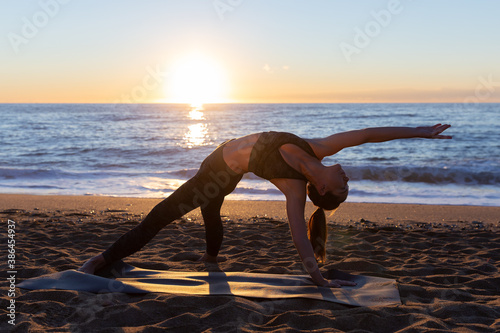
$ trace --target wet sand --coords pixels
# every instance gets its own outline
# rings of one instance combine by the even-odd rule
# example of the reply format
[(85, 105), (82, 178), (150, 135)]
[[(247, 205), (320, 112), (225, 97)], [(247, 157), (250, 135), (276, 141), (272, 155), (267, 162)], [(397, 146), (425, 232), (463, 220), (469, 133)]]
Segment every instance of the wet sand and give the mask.
[[(330, 332), (440, 332), (451, 331), (474, 332), (494, 332), (500, 330), (500, 280), (499, 273), (500, 251), (500, 207), (451, 206), (346, 203), (329, 219), (329, 238), (325, 271), (333, 268), (352, 273), (392, 278), (397, 280), (403, 305), (384, 307), (356, 307), (307, 299), (276, 300), (227, 296), (191, 296), (154, 293), (134, 295), (118, 293), (96, 294), (85, 292), (53, 290), (30, 291), (17, 288), (15, 326), (8, 324), (7, 309), (9, 301), (7, 284), (2, 284), (0, 331), (25, 332), (146, 332), (167, 331), (172, 332), (299, 331)], [(0, 217), (6, 235), (8, 218), (16, 222), (16, 278), (18, 282), (26, 278), (77, 268), (92, 255), (97, 254), (140, 221), (159, 200), (151, 199), (98, 197), (9, 195), (0, 194)], [(304, 270), (290, 236), (284, 202), (264, 201), (226, 201), (222, 210), (225, 232), (221, 253), (228, 260), (217, 265), (195, 262), (205, 249), (204, 227), (199, 211), (195, 211), (166, 227), (141, 251), (125, 259), (127, 263), (144, 268), (192, 271), (233, 271), (281, 274), (304, 274)], [(7, 241), (4, 237), (2, 254), (7, 252)], [(5, 258), (2, 267), (5, 276), (8, 269)], [(308, 205), (306, 212), (308, 217), (314, 208)]]

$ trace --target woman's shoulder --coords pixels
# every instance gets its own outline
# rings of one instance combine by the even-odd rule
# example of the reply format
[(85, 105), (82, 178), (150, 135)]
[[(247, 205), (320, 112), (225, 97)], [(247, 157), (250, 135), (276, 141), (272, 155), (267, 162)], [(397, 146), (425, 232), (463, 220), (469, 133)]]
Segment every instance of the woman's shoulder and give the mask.
[(308, 143), (311, 148), (316, 156), (320, 161), (326, 156), (325, 153), (325, 149), (324, 144), (323, 144), (321, 139), (303, 139), (304, 141)]

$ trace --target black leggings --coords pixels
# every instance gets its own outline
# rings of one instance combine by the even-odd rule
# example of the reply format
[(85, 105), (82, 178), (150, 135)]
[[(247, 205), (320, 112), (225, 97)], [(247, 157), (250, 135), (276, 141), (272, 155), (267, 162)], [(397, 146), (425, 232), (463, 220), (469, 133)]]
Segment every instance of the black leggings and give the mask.
[(229, 168), (225, 162), (222, 153), (225, 142), (221, 145), (204, 160), (195, 176), (186, 182), (167, 198), (154, 207), (141, 223), (123, 235), (103, 253), (106, 262), (110, 263), (128, 256), (138, 251), (152, 239), (160, 230), (173, 221), (181, 217), (195, 208), (200, 207), (204, 221), (206, 234), (207, 254), (217, 256), (221, 246), (223, 237), (223, 228), (220, 214), (220, 210), (225, 196), (232, 192), (242, 177)]

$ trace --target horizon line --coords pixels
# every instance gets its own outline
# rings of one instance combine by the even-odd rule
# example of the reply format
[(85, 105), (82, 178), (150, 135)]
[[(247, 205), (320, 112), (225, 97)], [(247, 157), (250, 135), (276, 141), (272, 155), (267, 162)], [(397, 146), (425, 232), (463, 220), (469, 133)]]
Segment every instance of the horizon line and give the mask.
[[(209, 105), (232, 104), (469, 104), (473, 105), (478, 104), (500, 104), (499, 100), (494, 102), (479, 102), (475, 103), (459, 102), (221, 102), (201, 103), (201, 105)], [(100, 102), (0, 102), (0, 105), (32, 104), (48, 104), (46, 105), (55, 104), (90, 104), (113, 105), (186, 105), (192, 105), (192, 103), (186, 102), (187, 103), (171, 102), (148, 102), (126, 103)]]

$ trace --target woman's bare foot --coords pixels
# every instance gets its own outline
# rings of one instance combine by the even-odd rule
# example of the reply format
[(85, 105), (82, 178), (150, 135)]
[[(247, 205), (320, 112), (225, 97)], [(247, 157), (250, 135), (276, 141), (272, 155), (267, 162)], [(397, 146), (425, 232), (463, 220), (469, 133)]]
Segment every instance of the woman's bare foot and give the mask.
[(206, 253), (203, 256), (197, 260), (199, 261), (212, 263), (223, 262), (227, 260), (225, 257), (218, 257), (212, 256)]
[(78, 270), (84, 273), (90, 274), (94, 274), (97, 270), (104, 266), (106, 262), (102, 254), (100, 254), (90, 259), (81, 266)]

